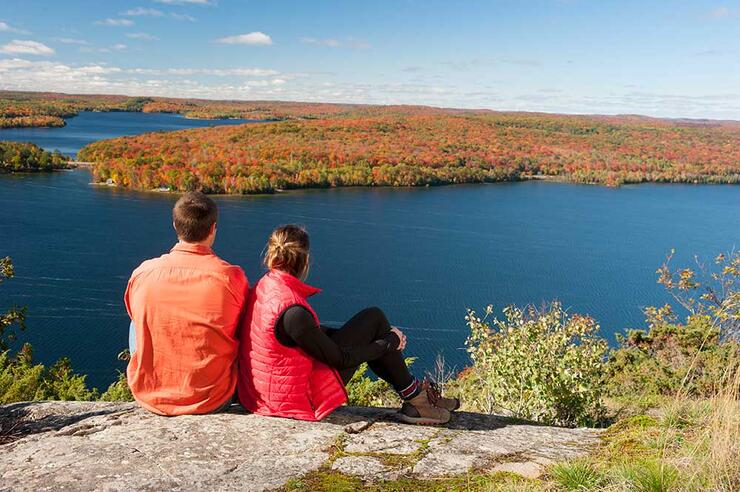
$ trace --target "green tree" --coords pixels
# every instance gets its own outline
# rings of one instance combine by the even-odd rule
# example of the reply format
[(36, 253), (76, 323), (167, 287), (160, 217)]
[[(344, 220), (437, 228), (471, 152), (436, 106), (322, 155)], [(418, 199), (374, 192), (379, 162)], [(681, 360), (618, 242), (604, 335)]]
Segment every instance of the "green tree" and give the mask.
[[(4, 352), (8, 350), (10, 343), (16, 339), (17, 335), (13, 330), (16, 326), (20, 332), (25, 329), (25, 322), (26, 308), (14, 306), (4, 313), (0, 313), (0, 352)], [(0, 284), (14, 276), (14, 268), (10, 257), (0, 258)]]

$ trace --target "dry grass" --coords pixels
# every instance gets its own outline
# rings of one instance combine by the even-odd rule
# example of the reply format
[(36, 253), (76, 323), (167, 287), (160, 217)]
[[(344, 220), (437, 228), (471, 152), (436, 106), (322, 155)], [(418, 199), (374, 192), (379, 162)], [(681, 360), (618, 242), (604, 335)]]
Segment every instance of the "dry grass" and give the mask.
[(559, 490), (660, 491), (710, 491), (728, 492), (740, 490), (740, 370), (737, 361), (725, 368), (725, 377), (718, 384), (718, 391), (711, 398), (695, 399), (680, 395), (654, 400), (655, 406), (650, 411), (650, 416), (643, 414), (621, 419), (605, 432), (603, 444), (587, 458), (554, 466), (548, 475), (547, 487)]
[(727, 369), (727, 380), (720, 390), (709, 401), (711, 409), (708, 415), (708, 421), (700, 439), (706, 443), (706, 452), (701, 455), (703, 462), (700, 468), (705, 476), (710, 480), (712, 489), (718, 491), (735, 491), (740, 490), (740, 373), (736, 366)]

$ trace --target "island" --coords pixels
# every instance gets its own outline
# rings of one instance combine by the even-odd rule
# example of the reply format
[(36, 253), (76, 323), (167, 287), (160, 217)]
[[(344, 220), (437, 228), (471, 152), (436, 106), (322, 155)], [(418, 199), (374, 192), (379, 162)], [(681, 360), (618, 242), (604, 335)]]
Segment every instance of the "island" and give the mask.
[(57, 151), (53, 152), (46, 151), (34, 144), (25, 142), (18, 142), (0, 141), (0, 173), (23, 172), (51, 171), (61, 169), (66, 169), (71, 167), (70, 161), (69, 157), (63, 155)]

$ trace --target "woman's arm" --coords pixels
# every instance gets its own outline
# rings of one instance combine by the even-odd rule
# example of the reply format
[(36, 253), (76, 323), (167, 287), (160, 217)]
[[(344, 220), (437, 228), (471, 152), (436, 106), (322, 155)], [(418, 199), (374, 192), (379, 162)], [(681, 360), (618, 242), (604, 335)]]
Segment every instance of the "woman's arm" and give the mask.
[(285, 311), (275, 327), (275, 335), (279, 342), (286, 346), (299, 347), (311, 356), (336, 369), (341, 369), (355, 367), (364, 362), (372, 361), (397, 348), (398, 344), (398, 337), (391, 333), (386, 337), (361, 346), (341, 347), (335, 342), (318, 327), (312, 314), (302, 306), (293, 306)]

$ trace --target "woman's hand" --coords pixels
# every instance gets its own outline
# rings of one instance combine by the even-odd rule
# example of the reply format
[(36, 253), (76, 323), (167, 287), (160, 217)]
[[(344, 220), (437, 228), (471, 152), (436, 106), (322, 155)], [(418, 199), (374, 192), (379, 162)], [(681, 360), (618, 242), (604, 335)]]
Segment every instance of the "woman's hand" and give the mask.
[(399, 339), (399, 344), (397, 350), (401, 351), (405, 349), (407, 340), (405, 335), (401, 330), (394, 326), (391, 327), (391, 332), (395, 333), (396, 335)]

